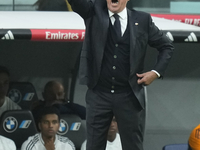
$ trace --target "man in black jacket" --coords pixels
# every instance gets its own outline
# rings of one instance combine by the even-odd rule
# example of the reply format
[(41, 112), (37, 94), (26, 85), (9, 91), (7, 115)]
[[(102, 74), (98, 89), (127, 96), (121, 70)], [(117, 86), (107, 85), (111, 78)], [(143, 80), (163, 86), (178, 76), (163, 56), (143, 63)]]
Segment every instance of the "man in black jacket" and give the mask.
[[(73, 10), (79, 14), (84, 19), (86, 27), (86, 32), (81, 54), (80, 63), (80, 83), (88, 85), (88, 90), (86, 95), (87, 123), (87, 150), (104, 150), (106, 146), (106, 140), (107, 134), (113, 115), (115, 115), (117, 121), (122, 143), (123, 150), (143, 150), (143, 140), (145, 116), (145, 108), (144, 85), (150, 85), (155, 79), (163, 76), (172, 55), (174, 49), (170, 41), (153, 23), (150, 15), (143, 12), (127, 9), (126, 7), (128, 0), (69, 0)], [(143, 72), (144, 65), (144, 61), (147, 45), (149, 45), (157, 49), (159, 53), (157, 59), (155, 66), (149, 72)]]

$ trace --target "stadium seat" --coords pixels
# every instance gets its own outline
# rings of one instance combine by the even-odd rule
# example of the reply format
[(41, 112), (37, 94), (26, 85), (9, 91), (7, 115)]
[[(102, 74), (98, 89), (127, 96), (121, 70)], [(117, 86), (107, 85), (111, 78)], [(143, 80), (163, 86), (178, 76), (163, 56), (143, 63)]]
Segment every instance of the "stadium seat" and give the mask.
[(81, 118), (79, 116), (71, 114), (63, 114), (62, 116), (61, 114), (60, 127), (58, 133), (60, 135), (67, 137), (75, 144), (76, 150), (78, 150), (80, 149), (83, 142), (85, 141), (86, 137), (86, 125), (85, 120), (81, 120)]
[(17, 149), (19, 149), (24, 141), (28, 139), (28, 137), (33, 135), (37, 133), (36, 127), (34, 122), (33, 117), (31, 112), (27, 110), (11, 110), (3, 113), (0, 118), (0, 133), (1, 135), (11, 139), (15, 142)]
[(38, 99), (35, 88), (34, 87), (32, 84), (33, 83), (27, 82), (11, 82), (9, 86), (9, 89), (7, 95), (8, 97), (20, 106), (23, 108), (21, 109), (30, 109), (30, 107), (32, 103), (33, 102), (37, 100), (38, 100)]
[(167, 145), (163, 147), (163, 150), (188, 150), (188, 144), (169, 144), (171, 145)]

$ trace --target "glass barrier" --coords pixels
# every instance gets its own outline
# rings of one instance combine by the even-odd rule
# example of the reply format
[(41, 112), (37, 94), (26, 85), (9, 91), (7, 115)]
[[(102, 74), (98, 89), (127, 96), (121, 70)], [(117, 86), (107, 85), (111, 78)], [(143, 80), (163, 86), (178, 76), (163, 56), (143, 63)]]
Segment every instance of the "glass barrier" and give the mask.
[(37, 0), (0, 0), (0, 11), (36, 11), (36, 8), (38, 8), (34, 5)]

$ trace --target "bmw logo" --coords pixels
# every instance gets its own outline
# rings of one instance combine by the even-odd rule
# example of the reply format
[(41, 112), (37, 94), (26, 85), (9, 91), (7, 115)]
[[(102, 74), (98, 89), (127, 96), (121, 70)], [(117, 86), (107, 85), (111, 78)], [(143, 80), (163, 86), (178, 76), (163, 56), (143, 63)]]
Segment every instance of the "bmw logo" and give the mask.
[(3, 125), (3, 127), (6, 132), (10, 133), (14, 132), (17, 128), (18, 127), (18, 123), (16, 119), (13, 117), (8, 117), (4, 120)]
[(65, 120), (61, 119), (60, 121), (60, 125), (58, 133), (60, 135), (65, 135), (68, 131), (69, 127), (67, 122)]
[(19, 103), (21, 101), (22, 97), (22, 96), (21, 92), (17, 89), (11, 89), (8, 93), (8, 97), (13, 101), (16, 103)]

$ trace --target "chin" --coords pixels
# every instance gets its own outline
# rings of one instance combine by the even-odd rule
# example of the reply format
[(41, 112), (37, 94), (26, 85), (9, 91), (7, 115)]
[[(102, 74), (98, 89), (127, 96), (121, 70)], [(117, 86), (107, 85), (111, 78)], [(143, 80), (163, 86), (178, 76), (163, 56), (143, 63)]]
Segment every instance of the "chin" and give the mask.
[(46, 137), (51, 138), (55, 137), (55, 134), (50, 134)]
[(110, 7), (112, 8), (109, 8), (110, 11), (114, 13), (118, 13), (118, 9), (114, 8)]

